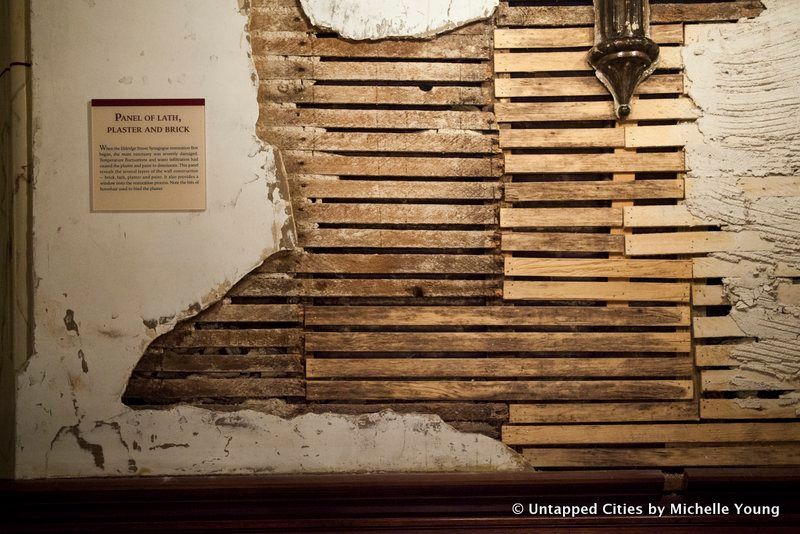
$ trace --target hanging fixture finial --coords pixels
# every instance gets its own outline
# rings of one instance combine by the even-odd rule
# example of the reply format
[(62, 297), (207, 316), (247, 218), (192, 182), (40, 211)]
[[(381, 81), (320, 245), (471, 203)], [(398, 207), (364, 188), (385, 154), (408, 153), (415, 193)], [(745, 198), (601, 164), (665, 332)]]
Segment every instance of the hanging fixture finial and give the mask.
[(631, 114), (631, 99), (637, 86), (655, 70), (659, 57), (659, 46), (649, 38), (649, 0), (594, 0), (595, 10), (595, 45), (589, 53), (588, 63), (596, 70), (596, 75), (612, 94), (616, 113), (621, 120)]

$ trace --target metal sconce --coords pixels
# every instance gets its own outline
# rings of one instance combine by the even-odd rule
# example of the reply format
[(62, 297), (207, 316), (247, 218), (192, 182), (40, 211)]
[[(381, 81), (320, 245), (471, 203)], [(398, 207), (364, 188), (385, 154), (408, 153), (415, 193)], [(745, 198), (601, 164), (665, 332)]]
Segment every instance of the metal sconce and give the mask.
[(623, 119), (631, 113), (631, 99), (637, 86), (655, 70), (659, 57), (659, 46), (649, 38), (649, 0), (594, 0), (595, 12), (595, 45), (589, 53), (588, 63), (596, 70), (596, 75), (612, 94), (617, 117)]

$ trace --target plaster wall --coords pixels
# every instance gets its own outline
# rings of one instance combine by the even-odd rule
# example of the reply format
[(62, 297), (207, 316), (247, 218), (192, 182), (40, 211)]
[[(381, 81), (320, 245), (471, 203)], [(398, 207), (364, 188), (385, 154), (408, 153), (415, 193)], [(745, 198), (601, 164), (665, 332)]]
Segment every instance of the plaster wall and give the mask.
[[(768, 245), (715, 254), (734, 275), (724, 279), (725, 290), (733, 307), (731, 315), (744, 336), (755, 340), (741, 346), (732, 356), (740, 362), (740, 373), (733, 379), (738, 389), (796, 389), (800, 382), (800, 294), (796, 283), (800, 274), (800, 89), (796, 77), (800, 69), (800, 11), (794, 0), (764, 0), (767, 9), (760, 17), (735, 24), (688, 26), (684, 58), (692, 98), (704, 113), (687, 146), (687, 160), (691, 171), (687, 180), (687, 205), (691, 211), (730, 232), (754, 231)], [(800, 406), (796, 392), (783, 396), (787, 405)]]
[[(512, 451), (488, 437), (457, 432), (436, 417), (382, 413), (359, 417), (326, 414), (308, 415), (289, 420), (250, 411), (221, 414), (195, 408), (132, 411), (119, 401), (127, 380), (148, 342), (183, 318), (214, 302), (240, 278), (277, 250), (288, 245), (288, 205), (280, 198), (272, 150), (255, 138), (257, 81), (249, 54), (245, 13), (237, 0), (33, 0), (31, 5), (33, 181), (33, 254), (34, 344), (32, 356), (19, 362), (17, 379), (16, 470), (17, 477), (349, 471), (405, 470), (518, 469), (523, 465)], [(89, 208), (88, 102), (93, 98), (149, 98), (206, 97), (207, 106), (208, 209), (201, 213), (90, 213)]]
[(303, 9), (312, 24), (319, 27), (330, 29), (344, 37), (357, 40), (370, 39), (381, 39), (389, 37), (428, 37), (491, 16), (499, 4), (499, 0), (396, 0), (389, 2), (376, 2), (372, 0), (300, 0)]

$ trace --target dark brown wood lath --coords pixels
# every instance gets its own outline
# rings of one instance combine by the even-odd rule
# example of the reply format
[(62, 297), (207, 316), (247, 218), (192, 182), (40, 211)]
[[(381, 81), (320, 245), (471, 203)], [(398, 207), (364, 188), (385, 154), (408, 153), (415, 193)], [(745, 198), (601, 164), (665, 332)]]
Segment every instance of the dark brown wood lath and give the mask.
[(221, 302), (153, 342), (134, 373), (124, 398), (130, 405), (147, 407), (183, 401), (221, 409), (256, 408), (287, 417), (309, 412), (366, 413), (384, 409), (437, 414), (457, 428), (497, 437), (524, 450), (535, 467), (734, 465), (744, 463), (795, 464), (798, 459), (794, 424), (704, 423), (698, 401), (718, 401), (692, 359), (692, 319), (700, 367), (724, 345), (710, 344), (720, 317), (703, 317), (706, 307), (722, 305), (715, 286), (702, 281), (721, 277), (703, 254), (730, 246), (722, 235), (702, 226), (682, 207), (684, 158), (672, 126), (698, 115), (684, 91), (680, 52), (684, 21), (730, 20), (759, 14), (760, 2), (653, 3), (654, 39), (662, 45), (662, 68), (642, 86), (630, 120), (617, 125), (609, 97), (584, 63), (592, 38), (590, 1), (578, 6), (542, 6), (543, 2), (503, 2), (495, 23), (479, 22), (427, 41), (350, 42), (311, 28), (294, 0), (252, 1), (250, 32), (260, 82), (258, 135), (280, 150), (288, 172), (301, 249), (270, 260), (240, 282)]

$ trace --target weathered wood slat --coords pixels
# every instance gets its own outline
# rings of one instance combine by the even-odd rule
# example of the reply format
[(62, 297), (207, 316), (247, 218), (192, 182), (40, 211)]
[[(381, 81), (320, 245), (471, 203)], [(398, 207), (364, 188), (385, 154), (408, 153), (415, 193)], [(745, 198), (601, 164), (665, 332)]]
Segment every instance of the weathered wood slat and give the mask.
[(389, 110), (366, 109), (362, 110), (297, 108), (288, 105), (260, 103), (259, 131), (276, 125), (308, 127), (333, 128), (417, 129), (454, 129), (497, 130), (493, 113), (479, 111)]
[(656, 147), (681, 147), (685, 145), (688, 137), (686, 129), (680, 125), (667, 125), (663, 126), (647, 126), (625, 127), (625, 146), (629, 148)]
[(301, 338), (301, 330), (295, 329), (246, 329), (224, 330), (174, 330), (154, 340), (151, 346), (156, 347), (179, 348), (193, 348), (212, 347), (216, 348), (233, 347), (293, 347), (299, 345)]
[(445, 205), (377, 204), (338, 204), (313, 203), (296, 205), (295, 212), (298, 218), (320, 223), (386, 224), (492, 225), (497, 223), (496, 209), (490, 205)]
[(675, 399), (690, 398), (692, 393), (691, 381), (641, 380), (543, 381), (385, 381), (309, 381), (307, 385), (307, 398), (314, 400), (335, 400), (355, 398), (369, 400), (407, 399), (420, 400), (570, 400), (574, 399), (589, 400), (619, 400), (623, 399), (640, 400)]
[(438, 358), (366, 359), (314, 358), (307, 361), (307, 378), (449, 378), (470, 377), (474, 378), (523, 377), (535, 378), (556, 377), (575, 379), (582, 377), (685, 377), (691, 375), (692, 363), (688, 357), (673, 357), (669, 358)]
[(278, 278), (257, 274), (252, 275), (231, 290), (231, 296), (255, 297), (398, 297), (402, 298), (471, 297), (499, 297), (502, 293), (500, 280), (439, 280), (417, 279), (300, 279)]
[(289, 374), (302, 374), (304, 370), (302, 355), (296, 354), (262, 354), (228, 355), (182, 354), (166, 353), (164, 354), (145, 354), (138, 364), (136, 370), (146, 372), (259, 372), (262, 377), (271, 376), (279, 376)]
[(741, 363), (731, 357), (732, 352), (740, 345), (734, 344), (722, 344), (718, 345), (696, 345), (695, 352), (696, 363), (698, 367), (703, 367), (736, 366)]
[(380, 254), (305, 254), (296, 268), (296, 272), (307, 273), (387, 274), (402, 273), (423, 273), (490, 274), (502, 272), (501, 258), (491, 255)]
[(684, 195), (684, 183), (682, 179), (674, 180), (637, 180), (626, 182), (602, 181), (544, 182), (509, 183), (505, 187), (505, 199), (512, 202), (523, 201), (552, 201), (605, 200), (668, 199), (682, 199)]
[[(566, 117), (574, 121), (597, 120), (616, 120), (613, 103), (609, 101), (590, 102), (541, 102), (531, 103), (497, 102), (494, 107), (498, 122), (564, 121)], [(679, 98), (649, 99), (635, 101), (632, 112), (627, 118), (631, 121), (656, 120), (693, 120), (699, 117), (699, 111), (688, 97)]]
[(124, 396), (130, 398), (137, 398), (165, 400), (181, 400), (208, 397), (231, 398), (303, 397), (305, 393), (305, 380), (290, 378), (233, 378), (219, 379), (195, 377), (186, 379), (142, 379), (134, 378), (130, 380)]
[(704, 443), (792, 441), (800, 441), (800, 423), (706, 423), (678, 424), (647, 424), (540, 426), (523, 426), (507, 425), (503, 427), (503, 442), (510, 445), (611, 444), (658, 443)]
[[(740, 18), (755, 17), (763, 11), (763, 5), (758, 0), (736, 0), (732, 2), (709, 2), (685, 4), (652, 4), (651, 9), (651, 22), (658, 23), (691, 22), (736, 20)], [(568, 26), (591, 25), (594, 20), (594, 11), (592, 6), (568, 6), (522, 7), (510, 6), (506, 3), (501, 3), (498, 16), (498, 24), (502, 26)]]
[(408, 307), (386, 306), (333, 306), (327, 307), (313, 306), (306, 309), (305, 324), (309, 326), (336, 325), (345, 326), (367, 325), (464, 326), (473, 325), (496, 326), (532, 326), (547, 325), (578, 326), (582, 325), (603, 326), (625, 325), (636, 326), (689, 326), (690, 311), (688, 307), (628, 307), (624, 308), (551, 306), (544, 307), (522, 306), (416, 306)]
[(471, 87), (436, 86), (432, 87), (408, 86), (380, 86), (317, 85), (311, 80), (265, 80), (259, 84), (259, 100), (275, 103), (355, 104), (370, 105), (487, 105), (491, 100), (491, 89), (485, 86)]
[(503, 251), (554, 252), (564, 251), (573, 252), (604, 252), (620, 254), (624, 253), (624, 235), (595, 234), (536, 232), (503, 232), (501, 247)]
[(549, 301), (574, 300), (627, 302), (631, 301), (668, 302), (684, 303), (690, 300), (690, 284), (678, 283), (627, 282), (616, 281), (604, 282), (539, 282), (507, 280), (504, 283), (504, 298), (508, 300), (526, 300)]
[[(588, 71), (594, 69), (588, 64), (586, 51), (548, 51), (546, 52), (495, 52), (494, 57), (494, 67), (496, 73), (520, 73), (578, 71)], [(660, 56), (657, 68), (662, 69), (680, 69), (684, 67), (681, 55), (681, 48), (672, 46), (661, 46), (660, 51)]]
[(301, 322), (303, 311), (302, 307), (298, 305), (284, 305), (240, 304), (221, 303), (198, 315), (192, 320), (197, 323), (220, 322)]
[(692, 285), (692, 303), (696, 306), (713, 306), (729, 304), (723, 285)]
[(296, 181), (296, 186), (292, 194), (306, 198), (329, 199), (371, 199), (375, 198), (386, 199), (419, 199), (434, 200), (438, 199), (479, 200), (494, 200), (500, 198), (499, 186), (495, 183), (481, 182), (452, 182), (368, 180), (340, 180), (327, 177), (299, 177)]
[(692, 264), (690, 260), (636, 260), (616, 258), (604, 259), (539, 258), (528, 258), (506, 257), (504, 273), (508, 276), (525, 276), (584, 277), (651, 278), (692, 278)]
[(301, 247), (342, 248), (407, 248), (430, 249), (490, 249), (496, 247), (496, 236), (493, 232), (469, 231), (412, 230), (342, 229), (312, 229), (314, 230), (300, 230), (299, 241)]
[(718, 338), (729, 337), (747, 337), (747, 333), (743, 332), (731, 316), (723, 316), (719, 317), (695, 317), (693, 320), (693, 329), (694, 337), (698, 339)]
[(722, 232), (685, 232), (638, 234), (627, 236), (625, 244), (626, 254), (631, 256), (681, 254), (702, 254), (714, 252), (734, 252), (765, 251), (772, 250), (774, 244), (764, 240), (758, 231)]
[[(581, 129), (500, 129), (500, 145), (504, 148), (515, 148), (548, 147), (560, 148), (625, 147), (625, 141), (624, 128), (585, 128)], [(507, 187), (520, 184), (510, 183)]]
[(622, 226), (623, 220), (623, 212), (621, 208), (572, 208), (568, 210), (561, 208), (500, 208), (500, 225), (507, 228), (538, 227), (544, 228), (549, 227), (605, 227)]
[(279, 58), (268, 56), (255, 56), (254, 62), (261, 80), (304, 80), (379, 81), (390, 80), (394, 81), (451, 82), (482, 82), (490, 80), (492, 76), (491, 67), (488, 63), (401, 62), (376, 61), (368, 62), (346, 61), (336, 61), (324, 62), (315, 58), (301, 57)]
[(506, 173), (602, 173), (635, 172), (680, 172), (685, 170), (685, 161), (683, 152), (649, 153), (622, 152), (610, 154), (547, 154), (525, 155), (511, 154), (506, 156)]
[(517, 352), (546, 350), (552, 352), (686, 352), (691, 349), (689, 332), (640, 333), (556, 332), (492, 332), (472, 333), (450, 332), (426, 333), (412, 332), (306, 332), (306, 351), (343, 352)]
[(705, 369), (701, 371), (701, 383), (703, 392), (759, 391), (794, 391), (800, 389), (800, 377), (793, 376), (779, 377), (764, 373), (742, 369), (725, 370)]
[(431, 177), (495, 177), (502, 174), (502, 160), (497, 158), (415, 157), (383, 157), (343, 156), (317, 152), (288, 150), (283, 152), (286, 170), (291, 173), (345, 176), (408, 176)]
[[(252, 25), (258, 29), (250, 32), (253, 55), (311, 56), (345, 58), (363, 58), (458, 59), (466, 58), (475, 59), (489, 59), (491, 52), (491, 34), (479, 35), (442, 35), (432, 40), (399, 40), (365, 41), (353, 42), (342, 38), (332, 37), (319, 37), (310, 33), (294, 31), (268, 32), (262, 31), (260, 26)], [(656, 34), (661, 35), (665, 31), (657, 29)]]
[(523, 449), (523, 455), (533, 468), (558, 467), (563, 468), (596, 467), (651, 467), (655, 468), (672, 467), (703, 467), (766, 466), (797, 465), (800, 461), (800, 446), (778, 444), (772, 445), (687, 447), (649, 448), (533, 448)]
[(653, 403), (594, 403), (510, 404), (509, 409), (509, 423), (588, 423), (599, 422), (678, 421), (698, 420), (698, 411), (697, 404), (693, 402), (657, 402)]
[[(494, 31), (494, 49), (545, 48), (566, 48), (589, 47), (593, 46), (595, 38), (594, 29), (590, 27), (577, 27), (573, 28), (499, 28)], [(653, 24), (651, 28), (651, 38), (659, 44), (682, 44), (684, 39), (683, 34), (683, 26), (679, 24)]]
[(469, 133), (386, 133), (335, 132), (321, 132), (307, 129), (278, 127), (262, 131), (266, 141), (282, 149), (295, 150), (351, 152), (397, 152), (471, 154), (483, 153), (490, 154), (499, 152), (498, 140), (492, 136)]
[[(496, 78), (495, 83), (495, 94), (496, 98), (575, 96), (585, 96), (606, 95), (608, 91), (595, 76), (569, 76), (567, 77), (530, 78)], [(682, 75), (676, 74), (655, 74), (643, 82), (635, 91), (635, 95), (648, 94), (684, 94), (684, 80)]]
[(702, 418), (707, 419), (797, 419), (800, 415), (800, 403), (789, 399), (741, 398), (743, 399), (700, 399), (700, 413)]
[(715, 224), (714, 222), (692, 214), (685, 205), (676, 205), (674, 206), (639, 206), (625, 207), (624, 212), (625, 226), (633, 228), (674, 227), (694, 227), (711, 226)]

